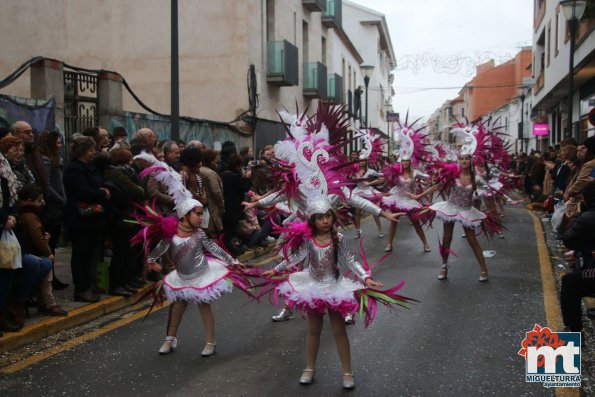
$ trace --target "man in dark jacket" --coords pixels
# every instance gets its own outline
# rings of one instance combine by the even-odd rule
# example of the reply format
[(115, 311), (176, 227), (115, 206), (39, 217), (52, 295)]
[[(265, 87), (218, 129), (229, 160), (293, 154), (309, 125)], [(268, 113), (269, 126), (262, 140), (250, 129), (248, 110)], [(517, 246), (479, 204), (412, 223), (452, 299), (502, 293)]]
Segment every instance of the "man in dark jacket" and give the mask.
[(583, 190), (584, 204), (581, 213), (572, 220), (563, 237), (564, 244), (569, 248), (581, 253), (584, 259), (584, 267), (579, 271), (564, 275), (562, 279), (561, 298), (561, 305), (564, 324), (573, 332), (578, 332), (582, 331), (581, 299), (585, 296), (595, 295), (595, 261), (593, 257), (593, 250), (595, 250), (595, 181), (590, 181)]

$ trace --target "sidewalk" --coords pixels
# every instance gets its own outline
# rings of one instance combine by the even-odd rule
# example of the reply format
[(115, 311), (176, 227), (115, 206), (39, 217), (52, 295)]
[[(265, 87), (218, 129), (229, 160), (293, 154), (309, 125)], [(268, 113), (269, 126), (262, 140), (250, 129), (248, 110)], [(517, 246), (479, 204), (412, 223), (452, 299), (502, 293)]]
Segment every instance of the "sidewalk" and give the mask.
[[(74, 290), (70, 268), (71, 246), (58, 248), (56, 252), (55, 271), (56, 277), (61, 281), (70, 285), (65, 289), (53, 292), (57, 302), (61, 307), (69, 312), (67, 317), (54, 317), (37, 313), (37, 308), (29, 308), (30, 318), (26, 318), (26, 324), (20, 332), (4, 332), (4, 336), (0, 338), (0, 354), (41, 340), (51, 335), (80, 325), (102, 316), (134, 304), (140, 294), (127, 298), (102, 294), (99, 303), (74, 302)], [(247, 251), (238, 257), (239, 262), (246, 262), (272, 252), (273, 244), (265, 248), (259, 247)], [(151, 288), (148, 283), (141, 291)]]

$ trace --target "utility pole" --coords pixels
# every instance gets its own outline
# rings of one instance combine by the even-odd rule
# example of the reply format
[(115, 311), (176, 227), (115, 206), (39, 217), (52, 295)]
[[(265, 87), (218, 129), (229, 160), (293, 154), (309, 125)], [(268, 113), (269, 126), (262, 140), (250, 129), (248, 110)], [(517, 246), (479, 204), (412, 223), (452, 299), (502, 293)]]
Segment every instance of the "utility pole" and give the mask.
[(171, 126), (171, 130), (170, 139), (176, 142), (179, 141), (180, 134), (179, 133), (179, 61), (178, 38), (178, 0), (171, 0), (171, 114), (170, 118)]

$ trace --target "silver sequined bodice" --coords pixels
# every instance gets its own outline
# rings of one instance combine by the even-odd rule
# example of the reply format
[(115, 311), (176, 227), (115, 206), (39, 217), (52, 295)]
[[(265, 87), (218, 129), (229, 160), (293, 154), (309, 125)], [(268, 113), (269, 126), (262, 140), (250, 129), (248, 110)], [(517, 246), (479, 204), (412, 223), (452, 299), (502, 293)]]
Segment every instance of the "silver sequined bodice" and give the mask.
[(276, 271), (284, 271), (306, 259), (304, 266), (308, 268), (310, 277), (316, 282), (321, 283), (332, 283), (336, 282), (338, 275), (344, 273), (344, 267), (346, 266), (350, 268), (361, 281), (368, 275), (359, 262), (357, 262), (347, 247), (344, 237), (340, 233), (338, 236), (338, 264), (335, 263), (334, 246), (332, 242), (326, 246), (321, 246), (317, 244), (312, 240), (305, 241), (288, 259), (283, 261), (275, 267)]
[(148, 263), (153, 263), (169, 250), (179, 276), (183, 279), (191, 279), (200, 275), (208, 269), (208, 263), (202, 249), (206, 249), (212, 254), (219, 259), (229, 264), (238, 262), (228, 254), (219, 246), (210, 240), (200, 228), (190, 236), (186, 237), (175, 236), (170, 240), (162, 240), (150, 253), (148, 259)]
[(460, 179), (457, 178), (455, 184), (451, 189), (448, 201), (453, 204), (459, 207), (466, 209), (472, 207), (473, 192), (473, 188), (472, 184), (465, 186), (461, 184)]
[[(397, 185), (393, 188), (394, 190), (394, 194), (396, 194), (400, 196), (405, 196), (407, 192), (412, 193), (414, 193), (414, 179), (412, 178), (406, 178), (402, 175), (398, 175), (398, 181)], [(393, 191), (390, 192), (393, 193)]]
[(398, 175), (396, 184), (390, 191), (391, 194), (403, 197), (406, 197), (406, 193), (415, 193), (415, 182), (417, 178), (424, 179), (429, 178), (429, 175), (421, 172), (417, 170), (413, 170), (412, 178), (408, 178), (403, 174)]

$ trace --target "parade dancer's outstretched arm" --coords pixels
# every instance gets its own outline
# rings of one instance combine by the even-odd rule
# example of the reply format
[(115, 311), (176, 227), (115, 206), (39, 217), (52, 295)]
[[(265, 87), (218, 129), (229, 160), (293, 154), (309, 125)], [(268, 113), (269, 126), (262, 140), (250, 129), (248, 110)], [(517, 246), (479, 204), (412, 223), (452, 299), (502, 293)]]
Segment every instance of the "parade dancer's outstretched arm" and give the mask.
[(405, 214), (403, 213), (393, 213), (387, 212), (383, 210), (379, 207), (366, 199), (356, 195), (352, 195), (350, 190), (343, 186), (342, 190), (347, 198), (346, 202), (350, 205), (363, 211), (370, 213), (375, 216), (383, 217), (387, 219), (392, 222), (399, 222), (399, 217)]
[(307, 242), (304, 242), (297, 250), (286, 259), (283, 260), (277, 265), (272, 269), (264, 272), (261, 274), (265, 277), (270, 277), (275, 275), (281, 272), (289, 270), (293, 266), (305, 261), (304, 260), (308, 255)]

